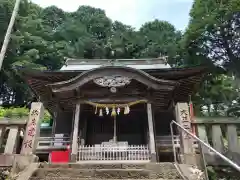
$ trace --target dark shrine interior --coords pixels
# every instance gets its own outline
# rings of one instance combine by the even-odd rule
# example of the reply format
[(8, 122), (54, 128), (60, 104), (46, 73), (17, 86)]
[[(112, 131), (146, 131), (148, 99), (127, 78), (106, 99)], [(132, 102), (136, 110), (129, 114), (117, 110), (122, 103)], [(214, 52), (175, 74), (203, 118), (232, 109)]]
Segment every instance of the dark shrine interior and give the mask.
[[(139, 104), (130, 108), (130, 114), (124, 114), (122, 109), (119, 115), (116, 116), (116, 129), (117, 141), (127, 141), (129, 145), (142, 145), (147, 144), (147, 127), (148, 129), (147, 114), (145, 104)], [(114, 131), (114, 118), (111, 114), (111, 108), (108, 116), (103, 108), (103, 116), (99, 116), (99, 113), (97, 114), (94, 113), (94, 109), (92, 112), (84, 112), (83, 117), (84, 115), (87, 122), (86, 144), (90, 145), (99, 144), (113, 139)]]
[[(148, 126), (147, 105), (145, 104), (140, 104), (130, 107), (130, 113), (126, 115), (121, 111), (119, 115), (116, 116), (116, 129), (117, 141), (127, 141), (129, 145), (146, 145), (148, 140)], [(114, 131), (114, 117), (111, 116), (111, 112), (107, 115), (103, 108), (103, 116), (99, 116), (99, 110), (96, 115), (93, 107), (91, 111), (84, 111), (81, 115), (80, 119), (87, 121), (86, 128), (86, 140), (85, 144), (89, 145), (100, 144), (107, 141), (113, 139)], [(155, 136), (163, 136), (170, 135), (170, 123), (173, 118), (173, 112), (164, 112), (154, 113), (153, 119), (155, 128)]]

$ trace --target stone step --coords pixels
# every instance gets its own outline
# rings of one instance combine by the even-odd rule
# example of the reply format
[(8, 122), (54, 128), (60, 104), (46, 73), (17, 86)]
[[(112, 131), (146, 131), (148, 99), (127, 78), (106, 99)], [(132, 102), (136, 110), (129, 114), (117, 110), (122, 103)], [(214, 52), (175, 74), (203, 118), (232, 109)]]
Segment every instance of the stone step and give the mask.
[(32, 180), (36, 179), (47, 179), (51, 180), (56, 179), (54, 180), (69, 179), (77, 180), (92, 179), (153, 179), (172, 180), (181, 179), (180, 175), (173, 163), (124, 163), (112, 164), (108, 163), (102, 164), (103, 163), (93, 164), (89, 163), (81, 164), (49, 164), (43, 163), (37, 171), (32, 175)]
[(33, 176), (42, 178), (45, 177), (64, 177), (69, 178), (67, 177), (85, 178), (89, 178), (93, 177), (96, 178), (109, 179), (113, 178), (118, 179), (124, 179), (128, 178), (135, 179), (147, 179), (145, 178), (153, 179), (166, 178), (173, 179), (177, 179), (181, 178), (177, 170), (159, 169), (156, 171), (145, 169), (82, 169), (62, 168), (40, 168), (35, 172)]
[[(104, 179), (90, 178), (77, 178), (71, 177), (65, 178), (67, 177), (58, 177), (57, 179), (54, 177), (46, 177), (42, 178), (38, 177), (32, 177), (28, 180), (92, 180), (90, 179), (98, 180), (102, 180)], [(165, 179), (159, 178), (161, 179), (145, 179), (148, 180), (183, 180), (181, 179), (167, 179), (163, 178)], [(135, 179), (124, 179), (127, 180), (137, 180)], [(117, 180), (115, 179), (107, 179), (110, 180)]]
[(98, 178), (106, 179), (109, 178), (130, 178), (137, 179), (149, 178), (150, 174), (150, 170), (138, 169), (94, 169), (77, 169), (65, 168), (57, 169), (47, 168), (43, 168), (45, 169), (40, 169), (35, 172), (34, 176), (39, 177), (72, 177), (91, 178), (91, 177)]
[[(92, 180), (90, 179), (99, 180), (104, 180), (100, 178), (101, 179), (93, 178), (81, 178), (67, 177), (69, 178), (63, 177), (58, 177), (57, 179), (54, 177), (46, 177), (42, 178), (38, 177), (32, 177), (28, 180)], [(181, 179), (166, 179), (161, 178), (159, 179), (145, 179), (148, 180), (183, 180)], [(135, 179), (124, 179), (127, 180), (137, 180)], [(110, 180), (117, 180), (115, 179), (107, 179)]]
[(145, 163), (118, 163), (120, 164), (112, 163), (105, 163), (107, 164), (101, 163), (95, 164), (87, 163), (79, 164), (75, 163), (63, 164), (52, 164), (42, 163), (41, 166), (41, 168), (65, 168), (82, 169), (142, 169), (146, 168), (147, 164)]
[(63, 168), (82, 169), (160, 169), (158, 168), (162, 169), (166, 170), (166, 169), (170, 170), (174, 170), (176, 169), (173, 163), (120, 163), (118, 164), (114, 163), (109, 163), (103, 164), (105, 163), (91, 164), (86, 163), (82, 164), (75, 163), (63, 164), (54, 164), (42, 163), (40, 166), (40, 168)]
[(147, 169), (152, 170), (151, 175), (156, 178), (164, 178), (175, 179), (173, 178), (179, 179), (177, 178), (181, 179), (181, 177), (178, 171), (174, 165), (173, 163), (160, 163), (156, 164), (150, 163), (147, 165)]

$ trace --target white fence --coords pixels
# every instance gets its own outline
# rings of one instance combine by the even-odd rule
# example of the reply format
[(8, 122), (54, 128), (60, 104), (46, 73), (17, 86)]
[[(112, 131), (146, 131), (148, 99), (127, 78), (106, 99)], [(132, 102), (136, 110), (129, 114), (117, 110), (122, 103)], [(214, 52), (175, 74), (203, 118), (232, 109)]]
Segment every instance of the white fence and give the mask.
[(150, 160), (150, 154), (148, 146), (142, 145), (138, 145), (118, 146), (99, 146), (93, 145), (95, 146), (80, 146), (79, 149), (78, 161), (90, 161), (103, 160), (101, 161), (107, 160), (105, 161), (114, 160), (126, 161), (139, 160)]

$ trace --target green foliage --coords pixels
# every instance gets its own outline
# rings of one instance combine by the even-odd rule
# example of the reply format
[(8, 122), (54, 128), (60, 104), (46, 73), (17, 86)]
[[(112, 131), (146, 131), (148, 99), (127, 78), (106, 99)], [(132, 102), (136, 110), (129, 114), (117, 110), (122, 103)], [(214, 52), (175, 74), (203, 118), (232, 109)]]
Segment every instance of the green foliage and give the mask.
[(1, 166), (0, 171), (0, 180), (7, 180), (9, 177), (9, 173), (10, 175), (11, 168), (2, 168)]
[[(13, 107), (9, 108), (4, 108), (0, 106), (0, 118), (13, 118), (13, 119), (26, 117), (26, 119), (29, 115), (29, 109), (25, 107), (11, 108)], [(42, 120), (42, 122), (47, 123), (49, 123), (52, 117), (51, 117), (50, 113), (46, 110), (44, 112), (44, 116)]]
[(12, 118), (15, 117), (13, 118), (18, 118), (27, 117), (29, 114), (29, 109), (22, 107), (24, 108), (6, 108), (0, 107), (0, 117)]
[(217, 180), (217, 174), (213, 168), (214, 167), (208, 167), (207, 171), (208, 169), (208, 172), (209, 180)]
[(197, 54), (197, 55), (209, 60), (216, 65), (223, 67), (239, 77), (240, 77), (240, 51), (239, 47), (240, 43), (240, 33), (239, 35), (240, 23), (239, 19), (240, 17), (240, 5), (239, 0), (195, 0), (190, 14), (191, 19), (190, 20), (189, 26), (185, 35), (185, 47), (189, 49), (192, 54)]
[(48, 111), (44, 111), (44, 116), (42, 120), (43, 123), (50, 123), (51, 118), (52, 118), (49, 112)]
[[(237, 98), (239, 95), (237, 91), (239, 89), (232, 78), (232, 75), (239, 77), (240, 34), (239, 33), (240, 25), (239, 16), (240, 5), (239, 0), (195, 0), (190, 13), (190, 22), (186, 32), (184, 34), (176, 29), (173, 25), (165, 21), (156, 20), (143, 24), (141, 28), (137, 30), (118, 21), (114, 22), (108, 18), (103, 10), (87, 6), (81, 6), (74, 12), (66, 12), (54, 6), (46, 8), (42, 8), (35, 4), (26, 0), (22, 0), (17, 19), (12, 34), (11, 41), (7, 50), (7, 55), (4, 60), (3, 69), (0, 73), (0, 99), (3, 103), (3, 107), (22, 107), (26, 105), (35, 98), (26, 85), (19, 76), (18, 72), (16, 68), (23, 67), (41, 69), (55, 70), (60, 68), (64, 62), (64, 57), (80, 58), (146, 58), (157, 57), (161, 55), (168, 55), (168, 62), (171, 66), (182, 67), (205, 64), (209, 67), (211, 74), (205, 78), (201, 86), (197, 95), (193, 97), (196, 114), (201, 115), (215, 116), (224, 115), (227, 108), (233, 107), (232, 101), (236, 100), (234, 107), (239, 105)], [(0, 3), (0, 43), (1, 45), (4, 37), (14, 4), (14, 0), (2, 0)], [(203, 113), (202, 108), (207, 106), (207, 113)], [(113, 49), (115, 52), (114, 57), (110, 54)]]
[[(200, 108), (206, 105), (209, 116), (226, 115), (225, 111), (233, 106), (237, 106), (240, 104), (237, 100), (239, 96), (239, 85), (236, 81), (240, 76), (240, 36), (239, 32), (240, 28), (240, 5), (239, 0), (195, 0), (190, 13), (190, 21), (187, 29), (181, 42), (182, 48), (184, 52), (184, 64), (196, 64), (203, 63), (209, 66), (211, 73), (202, 84), (200, 91), (194, 99), (198, 107), (198, 112), (201, 112)], [(233, 104), (234, 101), (238, 102)]]
[(219, 179), (226, 180), (235, 180), (239, 179), (239, 172), (237, 171), (233, 168), (229, 166), (222, 167), (214, 166), (208, 166), (207, 168), (208, 170), (209, 180), (221, 180)]
[[(160, 54), (169, 56), (169, 61), (172, 65), (176, 64), (176, 59), (179, 47), (178, 42), (181, 37), (181, 33), (176, 30), (173, 25), (167, 22), (157, 20), (144, 24), (138, 32), (131, 27), (118, 22), (113, 22), (108, 18), (103, 10), (87, 6), (80, 6), (77, 11), (69, 13), (62, 10), (54, 6), (46, 8), (42, 8), (37, 5), (26, 0), (22, 0), (17, 19), (12, 34), (11, 42), (8, 47), (7, 54), (5, 58), (2, 71), (0, 74), (0, 98), (3, 102), (3, 106), (23, 106), (34, 98), (33, 97), (26, 85), (21, 79), (15, 69), (21, 67), (25, 67), (29, 68), (55, 70), (60, 68), (64, 62), (64, 57), (80, 58), (131, 58), (152, 57), (158, 57)], [(2, 43), (9, 19), (13, 8), (14, 0), (4, 0), (0, 2), (0, 45)], [(113, 49), (116, 52), (114, 57), (110, 54)]]

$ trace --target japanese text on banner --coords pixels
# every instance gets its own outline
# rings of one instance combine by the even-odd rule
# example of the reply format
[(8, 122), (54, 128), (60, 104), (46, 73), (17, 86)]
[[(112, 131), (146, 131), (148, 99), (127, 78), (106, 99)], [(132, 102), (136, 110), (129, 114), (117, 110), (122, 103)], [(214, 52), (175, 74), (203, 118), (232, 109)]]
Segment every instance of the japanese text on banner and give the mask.
[(31, 118), (29, 124), (28, 122), (27, 131), (27, 137), (23, 144), (24, 144), (24, 147), (27, 148), (32, 148), (33, 138), (35, 136), (36, 132), (36, 121), (38, 114), (39, 116), (39, 111), (37, 110), (33, 110), (30, 112), (30, 116)]

